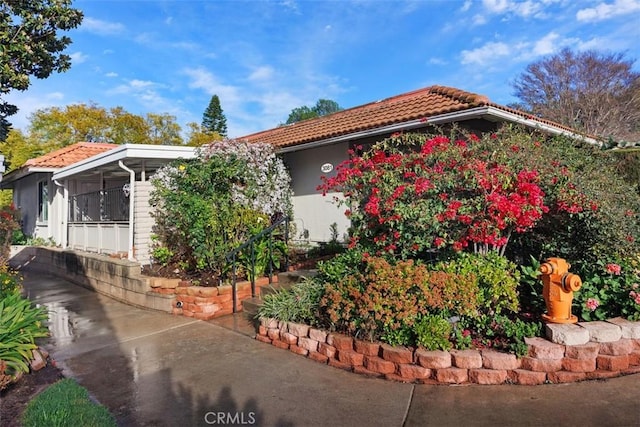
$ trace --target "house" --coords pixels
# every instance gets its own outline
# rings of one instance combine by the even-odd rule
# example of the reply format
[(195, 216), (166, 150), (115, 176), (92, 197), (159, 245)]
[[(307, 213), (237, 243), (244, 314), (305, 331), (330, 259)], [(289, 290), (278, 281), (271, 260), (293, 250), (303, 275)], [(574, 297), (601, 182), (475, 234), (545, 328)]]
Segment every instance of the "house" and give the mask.
[(499, 124), (507, 122), (521, 125), (553, 135), (569, 135), (597, 144), (595, 139), (580, 135), (570, 128), (491, 102), (487, 97), (453, 88), (440, 86), (432, 86), (360, 106), (340, 111), (326, 116), (299, 122), (256, 133), (239, 138), (252, 142), (263, 142), (272, 144), (282, 156), (292, 175), (294, 218), (298, 233), (302, 232), (309, 240), (318, 242), (330, 240), (330, 224), (337, 223), (340, 236), (348, 229), (349, 223), (343, 212), (332, 203), (333, 197), (340, 194), (330, 194), (324, 197), (316, 190), (323, 174), (328, 177), (335, 172), (335, 167), (348, 158), (348, 150), (354, 146), (372, 144), (400, 131), (433, 131), (435, 126), (446, 126), (455, 123), (460, 127), (479, 132), (489, 132), (495, 130)]
[(62, 235), (60, 230), (55, 230), (49, 224), (56, 224), (61, 222), (62, 204), (61, 194), (56, 191), (52, 176), (54, 172), (72, 164), (117, 147), (115, 144), (94, 143), (80, 142), (29, 160), (19, 168), (4, 175), (0, 188), (13, 190), (13, 202), (21, 213), (22, 230), (25, 235), (46, 240), (61, 241)]
[[(123, 255), (144, 265), (149, 262), (149, 249), (153, 220), (150, 215), (149, 195), (151, 191), (150, 176), (159, 168), (174, 159), (195, 157), (194, 147), (129, 144), (119, 145), (82, 142), (28, 161), (20, 168), (5, 175), (0, 187), (14, 189), (14, 203), (22, 212), (23, 231), (26, 235), (50, 239), (61, 247), (93, 252)], [(337, 165), (348, 158), (348, 150), (354, 146), (372, 144), (400, 131), (433, 131), (435, 126), (457, 125), (478, 132), (488, 132), (496, 129), (500, 123), (515, 123), (550, 134), (577, 137), (592, 143), (599, 143), (594, 139), (580, 135), (570, 128), (493, 103), (483, 96), (448, 87), (432, 86), (320, 117), (272, 129), (238, 138), (253, 142), (263, 142), (272, 144), (288, 166), (292, 177), (294, 218), (297, 228), (297, 237), (313, 242), (328, 241), (331, 237), (331, 225), (337, 224), (340, 238), (350, 225), (343, 211), (333, 204), (333, 193), (325, 197), (317, 191), (322, 175), (331, 176)]]
[(20, 168), (5, 175), (0, 188), (13, 190), (13, 201), (22, 214), (22, 230), (27, 235), (51, 240), (60, 247), (99, 253), (126, 255), (128, 259), (144, 264), (149, 263), (149, 247), (153, 222), (150, 213), (149, 196), (151, 189), (150, 176), (159, 168), (174, 159), (195, 157), (194, 147), (133, 144), (121, 145), (81, 142), (28, 161)]

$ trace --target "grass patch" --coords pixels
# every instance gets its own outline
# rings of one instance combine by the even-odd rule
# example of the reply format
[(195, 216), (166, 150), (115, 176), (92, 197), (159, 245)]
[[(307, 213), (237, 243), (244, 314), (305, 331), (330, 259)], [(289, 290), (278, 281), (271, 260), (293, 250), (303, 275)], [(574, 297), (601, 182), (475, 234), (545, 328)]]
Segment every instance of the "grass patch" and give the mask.
[(27, 406), (22, 418), (22, 425), (26, 427), (33, 426), (80, 426), (89, 427), (116, 426), (115, 420), (105, 407), (94, 403), (89, 397), (87, 390), (79, 385), (73, 379), (63, 379), (50, 386), (32, 400)]

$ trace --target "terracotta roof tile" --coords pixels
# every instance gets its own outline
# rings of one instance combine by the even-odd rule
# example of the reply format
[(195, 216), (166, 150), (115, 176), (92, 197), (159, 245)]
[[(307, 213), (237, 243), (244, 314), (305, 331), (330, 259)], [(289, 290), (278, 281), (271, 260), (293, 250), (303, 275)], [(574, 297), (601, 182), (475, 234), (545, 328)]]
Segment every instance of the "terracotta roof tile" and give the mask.
[(117, 147), (117, 144), (80, 142), (65, 147), (36, 158), (30, 159), (22, 166), (25, 167), (60, 168), (65, 167), (93, 156), (110, 150)]
[(449, 87), (439, 86), (431, 86), (378, 101), (333, 113), (329, 115), (271, 129), (245, 136), (241, 138), (250, 142), (266, 142), (278, 147), (284, 147), (302, 144), (350, 134), (420, 119), (427, 119), (432, 116), (461, 111), (482, 106), (491, 106), (531, 119), (571, 131), (570, 128), (526, 114), (526, 113), (493, 103), (485, 96)]

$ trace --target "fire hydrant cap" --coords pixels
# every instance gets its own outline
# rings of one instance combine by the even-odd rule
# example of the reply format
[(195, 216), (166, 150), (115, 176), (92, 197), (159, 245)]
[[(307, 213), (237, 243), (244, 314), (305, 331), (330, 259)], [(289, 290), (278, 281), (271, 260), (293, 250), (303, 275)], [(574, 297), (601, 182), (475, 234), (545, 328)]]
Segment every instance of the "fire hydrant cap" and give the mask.
[(577, 291), (581, 288), (582, 284), (582, 282), (581, 278), (577, 275), (571, 273), (567, 273), (563, 278), (563, 283), (566, 290)]

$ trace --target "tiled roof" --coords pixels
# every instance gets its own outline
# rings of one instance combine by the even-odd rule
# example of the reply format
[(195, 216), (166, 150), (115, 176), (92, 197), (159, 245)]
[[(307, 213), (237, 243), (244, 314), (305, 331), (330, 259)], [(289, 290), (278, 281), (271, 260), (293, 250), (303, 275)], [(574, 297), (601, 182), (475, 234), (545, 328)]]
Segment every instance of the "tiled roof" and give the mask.
[(306, 120), (245, 136), (241, 138), (250, 142), (266, 142), (278, 147), (292, 146), (350, 134), (420, 119), (427, 121), (429, 117), (442, 114), (458, 112), (481, 106), (492, 106), (521, 116), (526, 118), (535, 120), (568, 130), (570, 129), (560, 125), (533, 117), (523, 112), (492, 103), (487, 97), (453, 88), (441, 86), (431, 86), (375, 102), (344, 110), (322, 117)]
[(30, 159), (22, 166), (25, 167), (60, 168), (65, 167), (93, 156), (110, 150), (117, 147), (117, 144), (82, 142), (65, 147), (36, 158)]

